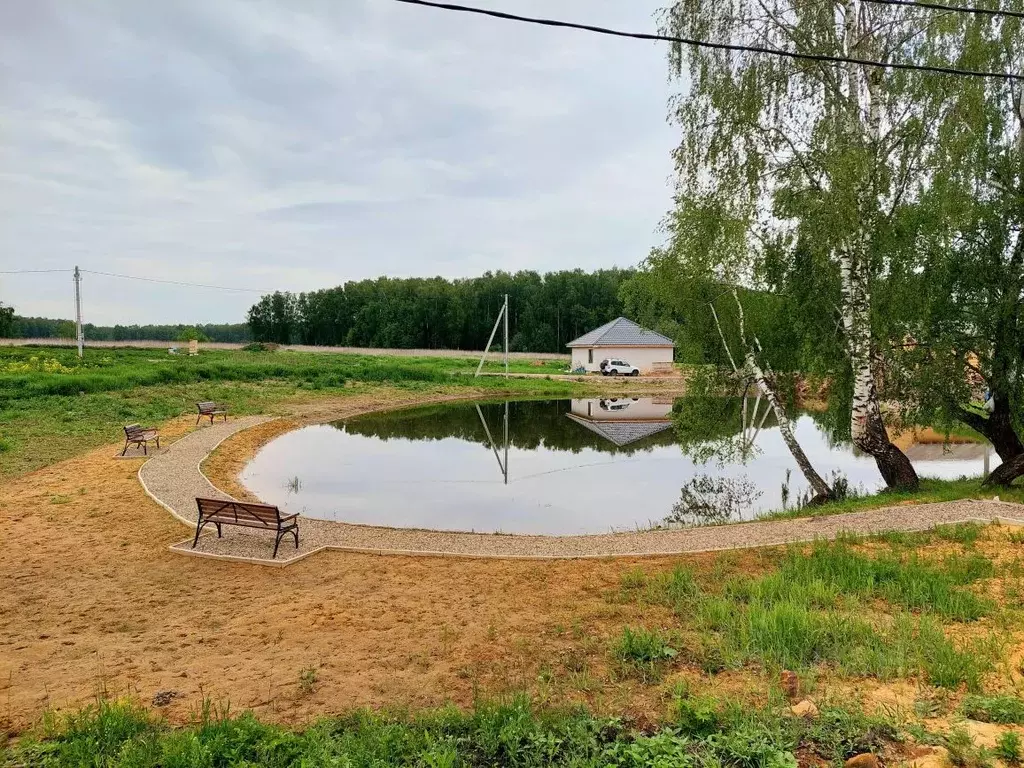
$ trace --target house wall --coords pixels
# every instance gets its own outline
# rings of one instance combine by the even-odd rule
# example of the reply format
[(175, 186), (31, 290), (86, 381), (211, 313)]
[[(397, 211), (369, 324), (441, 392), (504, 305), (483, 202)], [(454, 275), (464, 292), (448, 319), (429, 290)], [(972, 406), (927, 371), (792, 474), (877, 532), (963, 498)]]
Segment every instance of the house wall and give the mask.
[(574, 371), (581, 364), (587, 371), (594, 372), (599, 371), (599, 363), (606, 358), (615, 358), (623, 360), (640, 369), (641, 373), (650, 373), (655, 363), (671, 363), (673, 359), (673, 347), (593, 347), (593, 363), (588, 362), (588, 352), (591, 348), (574, 347), (572, 351), (572, 361), (571, 366)]
[(599, 422), (618, 421), (666, 421), (670, 419), (673, 401), (669, 399), (656, 401), (652, 398), (637, 398), (623, 397), (621, 398), (584, 399), (572, 399), (571, 404), (571, 413), (581, 418)]

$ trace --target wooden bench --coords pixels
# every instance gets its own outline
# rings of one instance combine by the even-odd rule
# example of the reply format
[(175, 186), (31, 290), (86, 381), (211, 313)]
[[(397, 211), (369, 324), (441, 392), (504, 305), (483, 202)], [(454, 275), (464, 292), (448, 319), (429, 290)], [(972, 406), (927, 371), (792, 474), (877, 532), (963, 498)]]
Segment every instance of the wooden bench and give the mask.
[(144, 450), (144, 454), (148, 455), (148, 441), (154, 441), (158, 450), (160, 448), (158, 431), (156, 429), (143, 427), (138, 424), (132, 424), (124, 426), (125, 438), (125, 446), (122, 452), (122, 456), (126, 455), (127, 448), (131, 445), (141, 445)]
[(273, 557), (275, 558), (282, 538), (290, 533), (294, 536), (295, 548), (299, 546), (298, 521), (298, 513), (284, 516), (276, 506), (219, 499), (196, 498), (198, 513), (197, 527), (192, 549), (196, 547), (201, 531), (208, 522), (216, 526), (218, 538), (222, 536), (222, 525), (230, 525), (275, 531), (276, 535)]
[(210, 401), (197, 403), (198, 414), (197, 419), (197, 426), (203, 417), (209, 417), (211, 425), (216, 416), (222, 416), (226, 422), (228, 410), (226, 406)]

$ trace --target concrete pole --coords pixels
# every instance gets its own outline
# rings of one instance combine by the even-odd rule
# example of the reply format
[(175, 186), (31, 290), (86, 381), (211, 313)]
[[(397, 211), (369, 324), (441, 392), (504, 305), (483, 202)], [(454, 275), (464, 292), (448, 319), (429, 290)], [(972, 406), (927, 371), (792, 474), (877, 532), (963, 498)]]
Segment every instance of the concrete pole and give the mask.
[(509, 349), (508, 326), (508, 294), (505, 294), (504, 313), (504, 356), (505, 378), (508, 379), (509, 369)]
[(76, 265), (74, 271), (75, 299), (76, 321), (76, 336), (78, 356), (81, 360), (83, 356), (84, 336), (82, 328), (81, 309), (81, 274), (78, 266)]

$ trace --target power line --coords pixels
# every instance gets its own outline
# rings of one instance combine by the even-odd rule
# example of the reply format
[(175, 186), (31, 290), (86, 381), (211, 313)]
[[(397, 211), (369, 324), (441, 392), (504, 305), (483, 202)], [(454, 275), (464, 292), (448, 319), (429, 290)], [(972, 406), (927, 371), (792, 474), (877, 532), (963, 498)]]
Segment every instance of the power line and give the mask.
[(43, 270), (4, 270), (0, 271), (0, 274), (34, 274), (47, 273), (70, 272), (72, 271), (68, 269), (47, 269)]
[[(626, 32), (592, 25), (519, 15), (497, 11), (429, 0), (394, 0), (397, 2), (445, 10), (486, 16), (509, 21), (514, 21), (551, 27), (574, 29), (623, 38), (679, 43), (696, 47), (741, 52), (760, 53), (794, 59), (836, 63), (851, 63), (876, 68), (927, 72), (968, 77), (992, 78), (1013, 81), (1024, 81), (1024, 76), (1010, 73), (960, 69), (953, 67), (911, 64), (898, 62), (887, 62), (825, 54), (801, 53), (766, 47), (714, 42), (659, 34)], [(895, 4), (899, 0), (886, 0)], [(912, 5), (922, 5), (918, 3), (907, 2)]]
[(247, 292), (265, 294), (273, 293), (273, 291), (266, 291), (258, 289), (230, 287), (170, 280), (127, 275), (82, 269), (81, 272), (91, 274), (117, 278), (134, 280), (157, 283), (221, 290), (239, 292)]
[(1019, 11), (991, 9), (987, 8), (958, 6), (932, 2), (919, 2), (915, 0), (862, 0), (866, 2), (887, 5), (935, 10), (991, 16), (992, 17), (1001, 16), (1017, 18), (1024, 18), (1024, 12)]

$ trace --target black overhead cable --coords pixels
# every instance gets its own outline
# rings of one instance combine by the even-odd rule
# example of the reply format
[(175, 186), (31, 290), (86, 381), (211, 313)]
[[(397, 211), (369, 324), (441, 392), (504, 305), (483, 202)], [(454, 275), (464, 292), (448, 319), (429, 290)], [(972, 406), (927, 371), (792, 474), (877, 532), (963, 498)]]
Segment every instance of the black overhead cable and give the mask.
[[(852, 63), (874, 68), (918, 71), (960, 76), (990, 78), (1014, 81), (1024, 81), (1024, 75), (1001, 72), (980, 71), (933, 65), (922, 65), (897, 62), (887, 62), (825, 54), (800, 53), (767, 47), (715, 42), (660, 34), (627, 32), (592, 25), (526, 16), (485, 9), (429, 0), (394, 0), (397, 2), (451, 11), (481, 15), (504, 20), (534, 24), (551, 27), (574, 29), (623, 38), (669, 42), (710, 49), (759, 53), (794, 59), (838, 63)], [(898, 0), (885, 0), (894, 3)], [(913, 5), (922, 5), (918, 3), (909, 3)]]
[(982, 15), (994, 17), (1001, 16), (1016, 18), (1024, 18), (1024, 12), (1009, 10), (1001, 10), (988, 8), (959, 6), (941, 3), (911, 0), (861, 0), (863, 1), (877, 4), (934, 10)]

